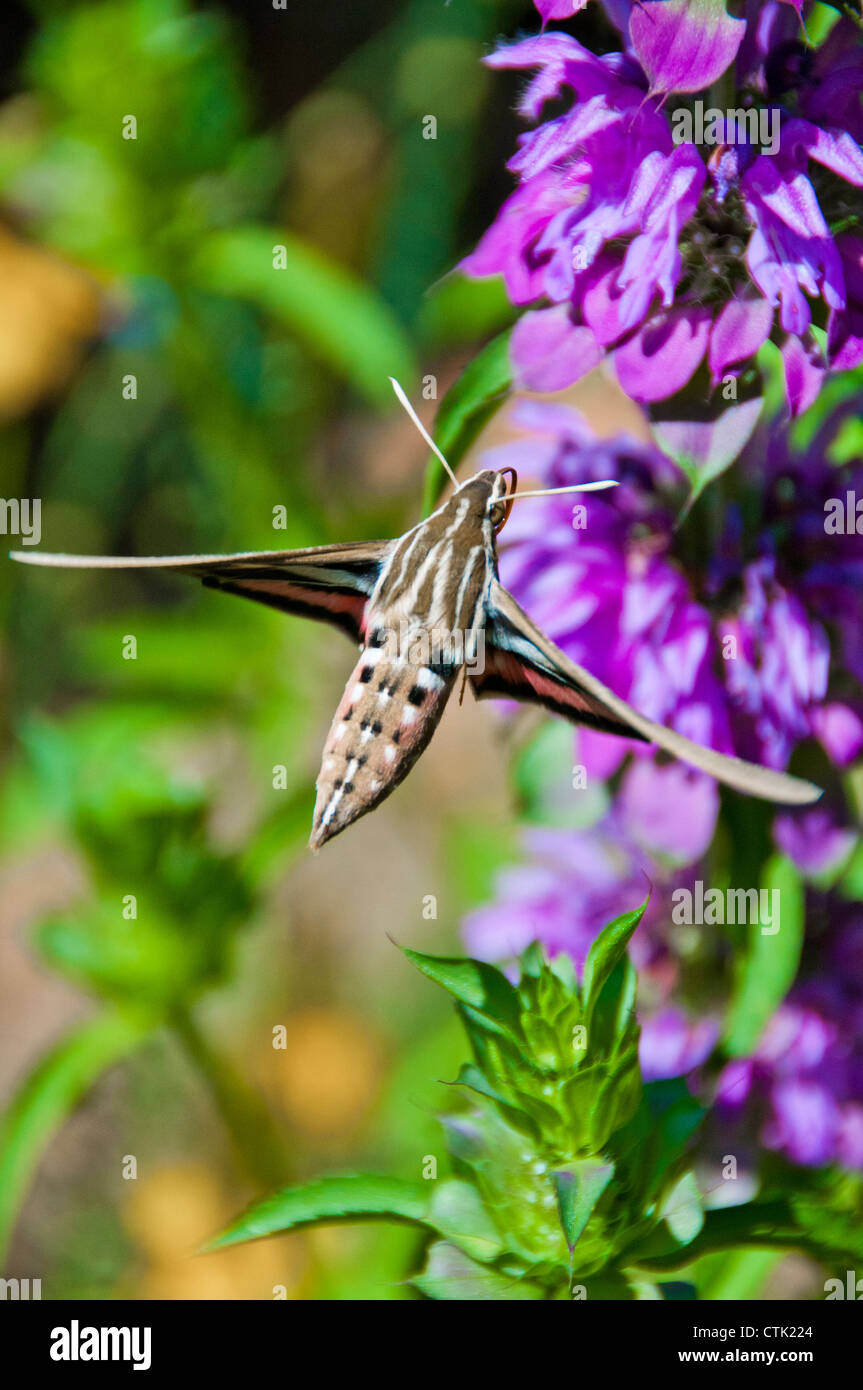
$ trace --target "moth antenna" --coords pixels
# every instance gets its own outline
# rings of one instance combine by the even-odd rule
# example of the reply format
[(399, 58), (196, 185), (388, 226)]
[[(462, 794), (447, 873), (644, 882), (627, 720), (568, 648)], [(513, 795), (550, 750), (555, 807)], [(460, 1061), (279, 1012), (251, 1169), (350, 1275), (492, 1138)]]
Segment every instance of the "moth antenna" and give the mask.
[(458, 487), (458, 483), (454, 473), (443, 454), (423, 425), (401, 386), (395, 378), (389, 377), (390, 381), (393, 387), (395, 394), (421, 435), (443, 465), (449, 477), (455, 486)]
[(523, 497), (534, 497), (551, 496), (576, 492), (598, 491), (618, 486), (618, 480), (605, 480), (548, 489), (519, 491), (513, 494), (512, 501), (518, 500)]

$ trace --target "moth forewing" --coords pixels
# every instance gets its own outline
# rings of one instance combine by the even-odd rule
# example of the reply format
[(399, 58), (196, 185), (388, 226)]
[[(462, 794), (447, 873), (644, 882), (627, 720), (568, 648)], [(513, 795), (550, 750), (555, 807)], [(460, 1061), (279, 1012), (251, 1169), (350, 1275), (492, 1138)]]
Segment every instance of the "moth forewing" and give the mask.
[(745, 794), (781, 804), (800, 805), (818, 801), (823, 791), (813, 783), (706, 748), (640, 714), (582, 667), (570, 659), (536, 626), (509, 592), (496, 580), (491, 589), (486, 639), (491, 671), (496, 671), (495, 662), (501, 655), (509, 657), (513, 664), (512, 688), (508, 688), (506, 679), (500, 679), (493, 690), (476, 681), (478, 695), (507, 693), (514, 694), (517, 681), (521, 682), (517, 698), (545, 704), (576, 723), (593, 723), (605, 719), (613, 732), (654, 743), (672, 755)]

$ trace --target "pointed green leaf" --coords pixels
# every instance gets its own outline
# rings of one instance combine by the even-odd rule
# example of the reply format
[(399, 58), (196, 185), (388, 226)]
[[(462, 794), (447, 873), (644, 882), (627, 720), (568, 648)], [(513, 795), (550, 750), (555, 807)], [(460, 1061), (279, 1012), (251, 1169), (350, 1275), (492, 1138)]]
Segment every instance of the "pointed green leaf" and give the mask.
[(533, 941), (525, 949), (519, 958), (519, 966), (521, 975), (535, 978), (539, 977), (545, 967), (545, 961), (541, 943)]
[(498, 1103), (505, 1104), (504, 1097), (493, 1088), (491, 1084), (478, 1067), (471, 1064), (464, 1064), (460, 1069), (455, 1084), (465, 1086)]
[[(541, 1135), (540, 1127), (531, 1115), (520, 1109), (495, 1089), (480, 1069), (472, 1064), (466, 1064), (461, 1067), (455, 1084), (465, 1086), (494, 1102), (503, 1116), (515, 1129), (531, 1138), (534, 1142), (539, 1142)], [(553, 1112), (549, 1111), (550, 1115), (555, 1118)]]
[(691, 492), (683, 511), (684, 518), (706, 487), (728, 469), (741, 452), (753, 433), (763, 406), (761, 397), (729, 407), (716, 420), (696, 421), (655, 421), (651, 429), (657, 444), (685, 473), (691, 484)]
[(431, 1195), (428, 1184), (373, 1175), (326, 1176), (302, 1186), (286, 1189), (254, 1203), (221, 1233), (205, 1246), (208, 1251), (285, 1232), (304, 1225), (374, 1219), (426, 1224)]
[(589, 1021), (604, 986), (618, 962), (622, 957), (634, 932), (646, 909), (649, 897), (637, 909), (623, 914), (605, 927), (593, 943), (586, 959), (583, 976), (583, 993), (585, 1004), (585, 1015)]
[(625, 1251), (626, 1263), (653, 1271), (673, 1270), (689, 1264), (702, 1255), (722, 1250), (746, 1248), (810, 1248), (804, 1233), (795, 1226), (790, 1208), (785, 1202), (778, 1200), (764, 1203), (756, 1202), (706, 1212), (702, 1229), (691, 1243), (683, 1246), (662, 1225)]
[(585, 1162), (573, 1165), (568, 1169), (555, 1172), (551, 1175), (555, 1187), (561, 1224), (568, 1247), (572, 1251), (586, 1227), (596, 1205), (614, 1175), (614, 1164)]
[(637, 991), (637, 972), (626, 954), (615, 966), (601, 991), (594, 1011), (588, 1047), (600, 1047), (612, 1054), (624, 1044), (628, 1033), (635, 1027), (634, 1014)]
[(438, 957), (403, 948), (406, 956), (426, 975), (454, 995), (457, 999), (503, 1026), (516, 1036), (520, 1033), (518, 994), (503, 973), (493, 966), (481, 961), (459, 957)]

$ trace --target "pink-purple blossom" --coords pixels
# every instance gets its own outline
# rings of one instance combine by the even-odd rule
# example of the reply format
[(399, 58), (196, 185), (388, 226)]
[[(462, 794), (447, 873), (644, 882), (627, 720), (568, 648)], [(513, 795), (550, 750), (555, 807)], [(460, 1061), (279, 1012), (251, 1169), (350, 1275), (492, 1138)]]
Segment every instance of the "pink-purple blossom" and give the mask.
[[(741, 466), (756, 523), (744, 528), (740, 509), (730, 504), (712, 556), (692, 552), (675, 524), (686, 499), (686, 479), (656, 448), (623, 438), (597, 440), (577, 410), (552, 403), (520, 402), (510, 419), (528, 434), (491, 452), (487, 460), (496, 466), (514, 465), (552, 487), (611, 476), (621, 483), (613, 492), (593, 495), (573, 512), (572, 499), (551, 497), (515, 511), (501, 539), (501, 575), (522, 604), (564, 650), (646, 714), (707, 745), (783, 768), (800, 742), (817, 738), (835, 761), (847, 762), (861, 747), (860, 687), (852, 699), (830, 698), (831, 629), (839, 651), (850, 649), (863, 617), (863, 588), (856, 536), (825, 536), (824, 501), (840, 485), (838, 473), (819, 453), (826, 439), (803, 458), (790, 453), (781, 440), (756, 439)], [(612, 736), (584, 731), (579, 736), (579, 756), (591, 774), (607, 776), (620, 764), (628, 745)], [(674, 832), (686, 839), (697, 819), (682, 815)], [(847, 598), (850, 580), (858, 581), (856, 605)], [(653, 760), (643, 745), (632, 749), (642, 759)]]
[(850, 907), (830, 897), (811, 898), (812, 951), (790, 996), (769, 1021), (752, 1055), (728, 1062), (718, 1078), (716, 1098), (720, 1117), (725, 1124), (750, 1125), (756, 1118), (764, 1145), (807, 1167), (834, 1162), (863, 1172), (863, 918), (858, 907)]
[[(519, 111), (535, 123), (509, 164), (520, 183), (463, 267), (470, 276), (502, 275), (512, 302), (527, 309), (512, 331), (511, 354), (518, 384), (539, 391), (562, 390), (610, 355), (623, 390), (642, 403), (664, 400), (687, 387), (703, 363), (710, 371), (700, 395), (748, 367), (768, 336), (781, 348), (789, 406), (795, 415), (811, 405), (826, 373), (863, 362), (863, 242), (851, 231), (863, 181), (859, 84), (863, 62), (859, 30), (842, 20), (812, 63), (793, 63), (795, 8), (774, 0), (749, 6), (746, 22), (726, 16), (723, 5), (655, 0), (631, 8), (624, 51), (595, 55), (569, 34), (556, 29), (497, 50), (487, 61), (494, 68), (533, 69)], [(713, 146), (678, 140), (658, 92), (700, 90), (736, 58), (748, 94), (723, 121)], [(768, 154), (752, 141), (743, 119), (755, 103), (779, 123), (778, 147)], [(545, 116), (546, 102), (559, 103), (569, 92), (576, 95), (564, 112)], [(543, 18), (560, 18), (557, 5), (546, 5)], [(811, 330), (825, 323), (826, 345)]]

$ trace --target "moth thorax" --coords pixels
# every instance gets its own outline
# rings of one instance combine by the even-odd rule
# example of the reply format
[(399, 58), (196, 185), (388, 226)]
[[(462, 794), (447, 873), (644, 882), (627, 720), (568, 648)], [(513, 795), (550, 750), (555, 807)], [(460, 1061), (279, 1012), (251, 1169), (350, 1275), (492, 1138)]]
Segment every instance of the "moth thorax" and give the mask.
[(370, 633), (368, 644), (370, 650), (379, 651), (388, 662), (402, 662), (414, 668), (438, 671), (443, 675), (451, 668), (456, 670), (466, 665), (471, 671), (482, 670), (481, 662), (484, 655), (484, 631), (480, 628), (459, 629), (446, 624), (429, 624), (414, 618), (401, 618), (396, 622), (378, 625)]

